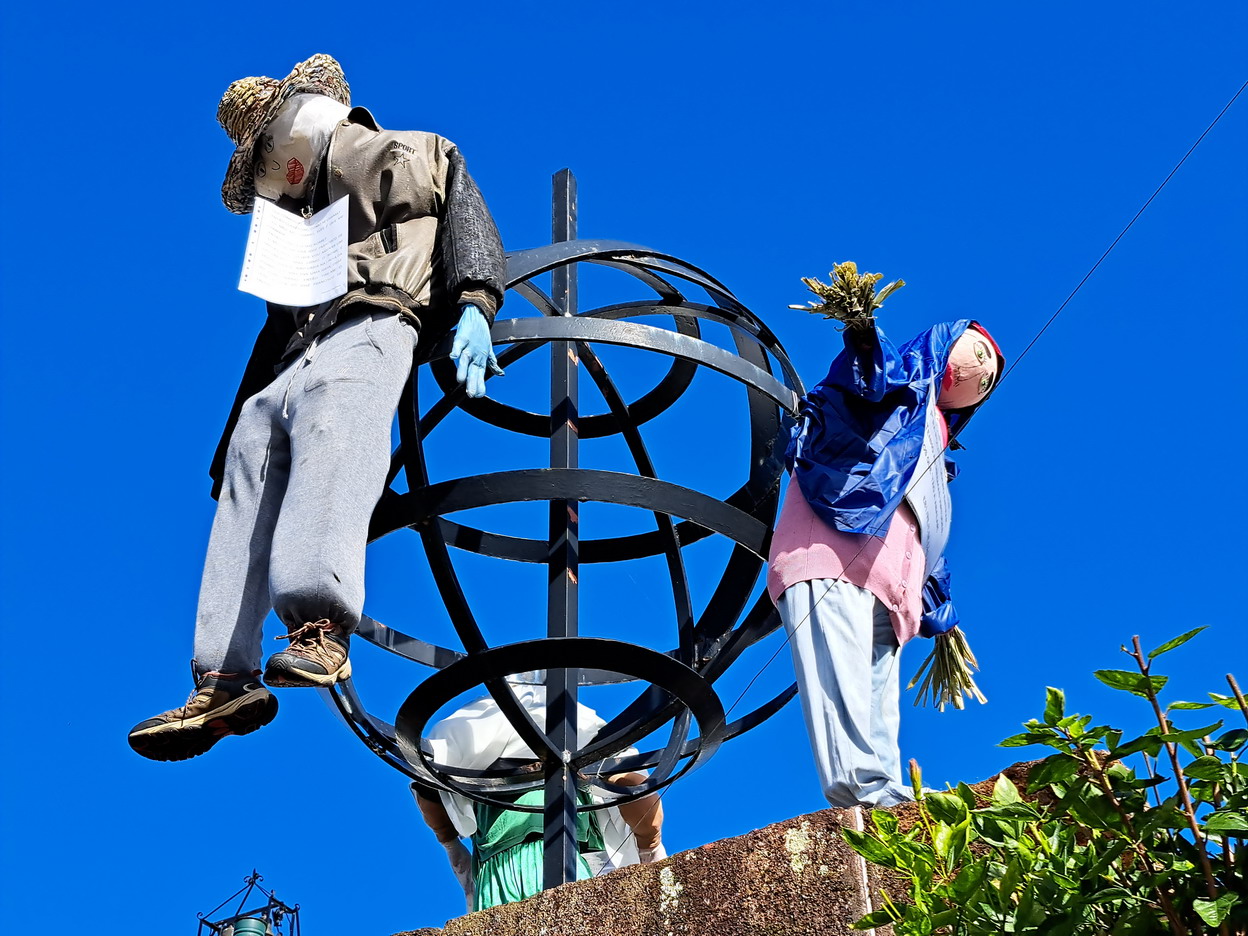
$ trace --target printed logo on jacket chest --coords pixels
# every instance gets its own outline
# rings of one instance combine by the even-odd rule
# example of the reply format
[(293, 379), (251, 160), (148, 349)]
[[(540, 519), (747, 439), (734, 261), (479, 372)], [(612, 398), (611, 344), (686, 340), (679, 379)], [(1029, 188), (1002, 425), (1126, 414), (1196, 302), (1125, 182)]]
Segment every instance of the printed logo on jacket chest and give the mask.
[(388, 155), (395, 164), (403, 168), (407, 168), (412, 157), (418, 155), (416, 150), (412, 147), (397, 141), (392, 141), (388, 151)]

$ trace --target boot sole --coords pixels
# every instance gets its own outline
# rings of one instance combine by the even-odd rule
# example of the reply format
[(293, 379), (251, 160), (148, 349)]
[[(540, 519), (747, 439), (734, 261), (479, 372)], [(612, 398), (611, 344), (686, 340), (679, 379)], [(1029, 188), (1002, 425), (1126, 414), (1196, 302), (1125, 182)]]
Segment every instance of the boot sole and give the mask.
[(350, 658), (346, 659), (340, 668), (332, 674), (318, 674), (299, 669), (285, 659), (280, 653), (270, 658), (266, 664), (263, 679), (266, 685), (272, 688), (328, 688), (349, 678), (352, 672)]
[(157, 726), (130, 733), (127, 740), (135, 752), (149, 759), (168, 762), (186, 760), (205, 753), (224, 737), (249, 734), (270, 723), (277, 714), (277, 699), (269, 692), (252, 692), (233, 710), (212, 712), (194, 719)]

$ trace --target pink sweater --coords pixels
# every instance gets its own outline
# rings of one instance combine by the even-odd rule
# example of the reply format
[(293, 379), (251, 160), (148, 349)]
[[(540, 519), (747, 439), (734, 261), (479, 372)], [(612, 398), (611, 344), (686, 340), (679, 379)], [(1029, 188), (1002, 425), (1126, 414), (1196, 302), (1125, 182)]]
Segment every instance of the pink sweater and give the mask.
[(898, 641), (901, 645), (918, 633), (922, 612), (922, 591), (925, 563), (915, 516), (905, 502), (897, 508), (885, 538), (839, 532), (818, 518), (805, 499), (796, 481), (791, 481), (772, 542), (769, 559), (768, 590), (774, 602), (790, 586), (805, 581), (842, 578), (853, 584), (867, 589), (888, 607)]

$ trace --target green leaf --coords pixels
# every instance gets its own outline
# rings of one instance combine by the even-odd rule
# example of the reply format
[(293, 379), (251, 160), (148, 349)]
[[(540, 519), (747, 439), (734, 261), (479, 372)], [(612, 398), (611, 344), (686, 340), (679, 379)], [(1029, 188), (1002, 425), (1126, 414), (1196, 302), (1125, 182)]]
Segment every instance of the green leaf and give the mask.
[(1207, 833), (1243, 833), (1248, 832), (1248, 812), (1229, 809), (1223, 809), (1210, 814), (1205, 820), (1204, 828)]
[(932, 833), (932, 842), (935, 853), (941, 860), (947, 862), (950, 846), (954, 833), (954, 827), (943, 822), (937, 822)]
[(1135, 771), (1127, 765), (1120, 762), (1115, 762), (1110, 764), (1105, 770), (1106, 775), (1112, 780), (1115, 781), (1114, 786), (1123, 785), (1129, 785), (1135, 781), (1136, 777)]
[(1222, 728), (1223, 722), (1220, 720), (1215, 723), (1201, 728), (1181, 731), (1172, 731), (1160, 736), (1163, 742), (1178, 744), (1197, 757), (1202, 756), (1205, 752), (1203, 742), (1203, 738)]
[(1153, 776), (1137, 777), (1134, 771), (1126, 768), (1119, 770), (1111, 769), (1106, 772), (1113, 780), (1113, 789), (1119, 793), (1127, 791), (1139, 791), (1158, 786), (1168, 781), (1169, 777), (1159, 776)]
[(1036, 907), (1034, 889), (1030, 887), (1024, 887), (1017, 903), (1015, 914), (1015, 932), (1026, 932), (1047, 918), (1047, 913)]
[(1237, 894), (1229, 893), (1220, 896), (1215, 900), (1196, 898), (1193, 902), (1193, 907), (1204, 922), (1211, 926), (1218, 926), (1226, 919), (1234, 905), (1240, 901)]
[(894, 857), (898, 864), (911, 872), (916, 884), (926, 886), (930, 884), (935, 864), (935, 855), (931, 846), (921, 842), (900, 839), (895, 842)]
[(1221, 777), (1223, 762), (1215, 756), (1206, 755), (1199, 758), (1184, 766), (1183, 771), (1187, 777), (1199, 780), (1216, 780)]
[(1020, 863), (1017, 859), (1012, 858), (1006, 867), (1006, 871), (998, 884), (998, 893), (1007, 900), (1019, 886), (1022, 873)]
[(962, 864), (962, 860), (966, 855), (966, 843), (972, 839), (971, 822), (968, 820), (957, 827), (948, 847), (948, 868), (953, 869)]
[(1034, 792), (1044, 788), (1055, 782), (1062, 782), (1070, 779), (1077, 775), (1080, 766), (1072, 755), (1064, 753), (1057, 753), (1044, 759), (1031, 770), (1028, 780), (1028, 792)]
[(1020, 747), (1047, 743), (1057, 737), (1052, 729), (1042, 731), (1031, 731), (1011, 736), (1000, 742), (998, 746), (1005, 747)]
[(1161, 828), (1173, 830), (1189, 828), (1186, 813), (1181, 811), (1171, 803), (1167, 801), (1162, 806), (1147, 810), (1141, 818), (1137, 817), (1136, 824), (1136, 830), (1142, 836)]
[(1184, 644), (1206, 628), (1207, 624), (1187, 632), (1162, 644), (1148, 654), (1148, 660), (1150, 661), (1163, 654)]
[(1109, 757), (1115, 759), (1122, 759), (1132, 754), (1145, 752), (1154, 757), (1158, 755), (1161, 749), (1162, 743), (1158, 728), (1152, 728), (1144, 734), (1121, 745), (1115, 744), (1110, 746)]
[(1237, 700), (1232, 696), (1228, 696), (1215, 693), (1208, 693), (1209, 696), (1213, 703), (1229, 709), (1239, 709)]
[(1158, 931), (1158, 924), (1152, 909), (1144, 905), (1136, 905), (1123, 908), (1111, 931), (1111, 936), (1154, 936)]
[(956, 788), (956, 793), (965, 805), (970, 809), (974, 809), (978, 804), (977, 798), (973, 790), (964, 782), (959, 782)]
[(987, 862), (981, 859), (964, 867), (951, 884), (950, 889), (952, 896), (960, 903), (965, 904), (979, 889), (987, 875)]
[(989, 819), (994, 819), (999, 821), (1026, 822), (1035, 821), (1041, 818), (1037, 809), (1031, 805), (1021, 801), (1010, 803), (1005, 803), (977, 810), (976, 815)]
[(1000, 774), (995, 782), (992, 794), (992, 802), (997, 805), (1003, 805), (1021, 802), (1021, 797), (1017, 788), (1005, 774)]
[(1107, 844), (1104, 852), (1092, 867), (1086, 871), (1089, 880), (1105, 873), (1110, 865), (1114, 863), (1129, 845), (1123, 838), (1117, 838)]
[(873, 826), (881, 833), (881, 837), (886, 836), (890, 836), (896, 833), (898, 829), (898, 819), (891, 813), (881, 810), (872, 810), (870, 815)]
[(1075, 936), (1086, 931), (1082, 926), (1081, 915), (1078, 911), (1070, 914), (1053, 918), (1040, 929), (1036, 931), (1044, 936)]
[(1052, 726), (1058, 724), (1064, 715), (1065, 699), (1064, 692), (1060, 689), (1052, 687), (1046, 687), (1046, 702), (1044, 716), (1044, 724)]
[(890, 907), (886, 906), (866, 915), (851, 925), (851, 929), (871, 929), (887, 925), (902, 918), (893, 912)]
[(1013, 848), (1015, 857), (1020, 861), (1020, 867), (1025, 871), (1029, 871), (1035, 863), (1035, 852), (1026, 838), (1020, 837), (1014, 844)]
[(1170, 703), (1166, 707), (1166, 711), (1175, 710), (1196, 710), (1214, 707), (1215, 703), (1211, 702), (1207, 703), (1179, 701)]
[(1057, 728), (1066, 730), (1072, 738), (1080, 738), (1084, 736), (1087, 727), (1091, 720), (1091, 715), (1072, 715), (1061, 718), (1058, 724)]
[(1105, 888), (1094, 893), (1088, 900), (1089, 903), (1098, 904), (1131, 899), (1133, 895), (1127, 890), (1119, 886), (1113, 886)]
[(970, 824), (969, 819), (955, 827), (949, 841), (946, 859), (948, 868), (952, 869), (958, 866), (961, 862), (965, 853), (968, 840), (970, 836)]
[(1062, 802), (1063, 807), (1082, 823), (1094, 829), (1104, 829), (1120, 832), (1122, 828), (1122, 820), (1113, 805), (1101, 791), (1090, 786), (1085, 785), (1072, 788), (1071, 792)]
[(956, 825), (968, 819), (968, 810), (965, 804), (959, 796), (953, 793), (936, 792), (929, 794), (924, 801), (933, 817), (939, 822), (950, 825)]
[(1143, 675), (1137, 672), (1120, 670), (1098, 670), (1093, 673), (1098, 680), (1111, 688), (1127, 691), (1133, 691)]
[(1221, 795), (1220, 784), (1214, 781), (1189, 780), (1189, 791), (1194, 803), (1213, 803), (1216, 799), (1220, 801)]
[(1053, 881), (1057, 883), (1062, 889), (1067, 891), (1076, 892), (1080, 890), (1080, 886), (1079, 882), (1066, 875), (1059, 874), (1051, 871), (1050, 875)]
[(1225, 733), (1213, 743), (1213, 747), (1219, 750), (1227, 752), (1233, 752), (1238, 750), (1248, 743), (1248, 729), (1236, 728)]
[(924, 910), (914, 905), (906, 907), (904, 922), (897, 926), (896, 931), (900, 936), (929, 936), (933, 931), (930, 915)]
[(1153, 693), (1159, 693), (1169, 680), (1167, 676), (1151, 676), (1145, 677), (1142, 673), (1119, 670), (1096, 670), (1093, 675), (1102, 683), (1114, 689), (1130, 692), (1138, 696), (1147, 698), (1150, 685)]
[(897, 860), (895, 854), (887, 845), (873, 836), (850, 829), (845, 829), (841, 832), (848, 844), (863, 857), (873, 863), (882, 865), (886, 867), (897, 867)]

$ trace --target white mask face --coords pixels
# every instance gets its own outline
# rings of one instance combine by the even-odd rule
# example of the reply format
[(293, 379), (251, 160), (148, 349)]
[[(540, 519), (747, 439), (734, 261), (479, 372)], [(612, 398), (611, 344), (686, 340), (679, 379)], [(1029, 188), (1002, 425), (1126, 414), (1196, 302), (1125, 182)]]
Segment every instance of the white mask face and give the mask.
[(287, 101), (265, 128), (257, 145), (256, 158), (253, 168), (257, 194), (274, 201), (284, 195), (297, 199), (305, 198), (309, 172), (323, 154), (336, 124), (347, 116), (349, 108), (326, 96), (314, 94), (298, 94)]

